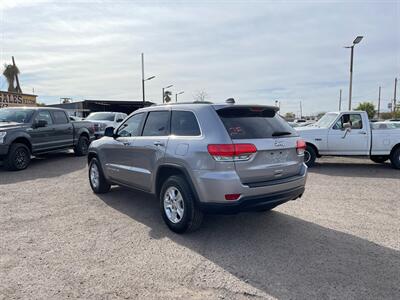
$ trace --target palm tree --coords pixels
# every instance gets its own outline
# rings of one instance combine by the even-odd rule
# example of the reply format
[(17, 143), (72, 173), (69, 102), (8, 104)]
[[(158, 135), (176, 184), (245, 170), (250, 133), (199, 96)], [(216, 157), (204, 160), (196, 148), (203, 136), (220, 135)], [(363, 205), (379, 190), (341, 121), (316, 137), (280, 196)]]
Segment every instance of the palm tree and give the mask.
[(167, 91), (164, 92), (164, 99), (165, 103), (169, 103), (171, 100), (172, 92), (167, 90)]
[(11, 92), (17, 92), (17, 90), (14, 86), (14, 81), (16, 77), (19, 73), (19, 68), (18, 70), (17, 66), (9, 64), (10, 65), (5, 64), (4, 66), (5, 68), (3, 72), (3, 74), (6, 78), (9, 85), (8, 87), (8, 91)]

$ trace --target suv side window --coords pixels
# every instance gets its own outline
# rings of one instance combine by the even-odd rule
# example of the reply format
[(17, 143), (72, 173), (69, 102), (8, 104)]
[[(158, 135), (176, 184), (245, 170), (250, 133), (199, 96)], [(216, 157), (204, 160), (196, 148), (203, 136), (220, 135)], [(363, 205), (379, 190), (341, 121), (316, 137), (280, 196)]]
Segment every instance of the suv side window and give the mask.
[(39, 111), (35, 118), (34, 123), (36, 123), (40, 120), (44, 120), (48, 122), (47, 123), (48, 125), (52, 125), (53, 123), (52, 117), (51, 116), (49, 112), (50, 111), (46, 111), (42, 110), (40, 111)]
[(340, 130), (341, 130), (344, 128), (344, 124), (346, 123), (350, 123), (351, 127), (351, 129), (363, 129), (362, 118), (360, 114), (343, 114), (339, 120), (337, 121), (333, 127), (333, 129)]
[(134, 115), (124, 122), (118, 130), (117, 135), (120, 137), (127, 137), (136, 136), (140, 135), (140, 130), (143, 119), (145, 114), (144, 113), (140, 113), (135, 115)]
[(197, 136), (201, 135), (199, 125), (195, 116), (193, 112), (187, 111), (172, 111), (171, 128), (171, 133), (172, 135), (181, 136)]
[(169, 123), (170, 111), (153, 111), (148, 114), (148, 115), (143, 131), (142, 136), (165, 136), (169, 135)]
[(53, 112), (52, 113), (54, 118), (55, 124), (66, 124), (68, 123), (68, 119), (66, 115), (63, 111), (55, 111)]

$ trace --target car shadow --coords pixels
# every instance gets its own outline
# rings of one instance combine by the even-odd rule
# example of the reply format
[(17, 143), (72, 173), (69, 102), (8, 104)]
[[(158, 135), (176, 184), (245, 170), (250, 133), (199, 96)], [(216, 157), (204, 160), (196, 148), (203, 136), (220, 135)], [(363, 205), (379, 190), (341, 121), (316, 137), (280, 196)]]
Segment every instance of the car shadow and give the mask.
[(395, 169), (391, 167), (390, 162), (386, 162), (381, 164), (371, 162), (368, 160), (360, 160), (360, 163), (348, 162), (345, 160), (339, 162), (336, 160), (332, 161), (326, 160), (324, 161), (319, 161), (312, 167), (308, 169), (309, 172), (319, 174), (334, 176), (347, 177), (359, 177), (382, 178), (387, 178), (400, 179), (400, 170)]
[(34, 179), (55, 177), (67, 174), (82, 169), (86, 167), (86, 157), (76, 157), (72, 151), (61, 151), (32, 158), (31, 162), (27, 169), (20, 171), (8, 171), (0, 164), (0, 185), (22, 182)]
[(159, 210), (158, 201), (150, 195), (116, 186), (110, 193), (99, 196), (107, 205), (150, 228), (150, 236), (155, 239), (167, 238), (199, 254), (241, 280), (270, 295), (279, 299), (325, 299), (329, 298), (354, 299), (388, 299), (399, 293), (400, 252), (349, 234), (337, 231), (276, 211), (265, 213), (246, 213), (228, 216), (207, 215), (201, 229), (191, 234), (178, 235), (170, 231), (163, 222)]

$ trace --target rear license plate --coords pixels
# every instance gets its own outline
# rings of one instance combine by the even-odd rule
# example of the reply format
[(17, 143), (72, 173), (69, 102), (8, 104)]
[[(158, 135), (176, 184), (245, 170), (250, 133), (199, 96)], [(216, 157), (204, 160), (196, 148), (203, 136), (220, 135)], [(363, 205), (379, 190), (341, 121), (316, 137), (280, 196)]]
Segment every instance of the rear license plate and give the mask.
[(270, 151), (266, 154), (267, 158), (267, 161), (271, 163), (283, 163), (288, 161), (288, 157), (289, 153), (287, 150), (278, 150), (276, 151)]

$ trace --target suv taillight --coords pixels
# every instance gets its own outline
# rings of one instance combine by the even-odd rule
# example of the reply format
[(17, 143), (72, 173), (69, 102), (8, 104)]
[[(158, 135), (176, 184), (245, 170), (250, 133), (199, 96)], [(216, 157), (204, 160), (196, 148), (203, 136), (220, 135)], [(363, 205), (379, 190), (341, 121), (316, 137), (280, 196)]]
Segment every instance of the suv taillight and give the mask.
[(253, 153), (257, 152), (256, 146), (252, 144), (209, 144), (207, 148), (211, 156), (217, 161), (244, 161), (250, 159)]
[(297, 154), (300, 155), (304, 155), (305, 149), (306, 149), (306, 145), (305, 141), (300, 139), (301, 140), (297, 140), (296, 146)]

